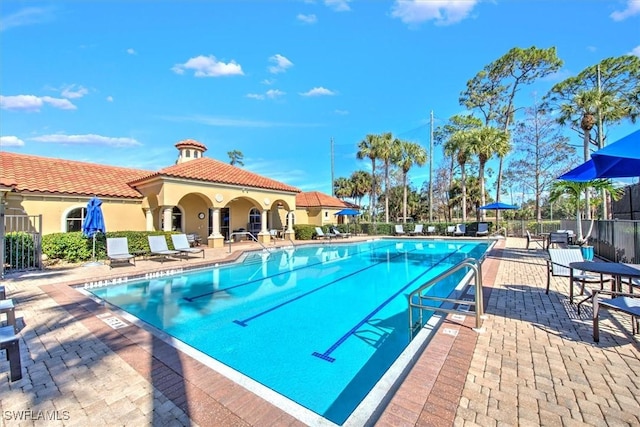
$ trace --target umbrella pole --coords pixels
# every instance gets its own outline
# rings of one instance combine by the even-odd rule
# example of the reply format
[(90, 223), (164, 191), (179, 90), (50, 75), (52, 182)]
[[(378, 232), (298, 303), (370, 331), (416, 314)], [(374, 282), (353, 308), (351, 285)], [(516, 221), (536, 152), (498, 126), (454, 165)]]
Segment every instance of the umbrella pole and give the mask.
[(96, 260), (95, 252), (96, 236), (96, 232), (93, 232), (92, 239), (93, 239), (92, 246), (92, 261), (84, 264), (82, 265), (87, 267), (103, 265), (103, 263)]

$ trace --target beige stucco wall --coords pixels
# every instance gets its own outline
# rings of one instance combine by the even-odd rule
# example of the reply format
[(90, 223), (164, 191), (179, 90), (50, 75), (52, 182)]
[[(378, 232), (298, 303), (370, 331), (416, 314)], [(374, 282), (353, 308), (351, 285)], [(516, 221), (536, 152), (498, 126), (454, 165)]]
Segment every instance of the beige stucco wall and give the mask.
[[(65, 218), (70, 211), (76, 208), (86, 207), (90, 197), (73, 197), (37, 195), (27, 195), (7, 194), (5, 198), (5, 211), (7, 215), (16, 215), (25, 213), (29, 215), (42, 215), (42, 234), (48, 234), (66, 231), (66, 225)], [(103, 202), (102, 209), (108, 231), (145, 230), (145, 217), (141, 205), (141, 200), (124, 200), (100, 198)]]

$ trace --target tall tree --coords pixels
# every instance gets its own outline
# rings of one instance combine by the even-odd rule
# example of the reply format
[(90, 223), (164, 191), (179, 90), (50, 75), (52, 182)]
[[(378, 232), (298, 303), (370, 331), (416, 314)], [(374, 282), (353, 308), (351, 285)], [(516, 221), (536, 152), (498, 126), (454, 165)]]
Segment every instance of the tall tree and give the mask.
[(407, 177), (410, 170), (414, 165), (423, 166), (427, 160), (427, 151), (419, 144), (407, 141), (399, 140), (399, 155), (397, 163), (402, 171), (402, 184), (404, 189), (403, 194), (403, 208), (402, 213), (403, 219), (403, 223), (406, 223), (407, 213), (407, 189), (408, 191)]
[(525, 119), (517, 124), (513, 133), (517, 156), (507, 167), (513, 181), (529, 188), (535, 196), (535, 217), (539, 222), (542, 218), (541, 205), (543, 194), (549, 190), (551, 184), (567, 165), (576, 151), (569, 143), (569, 139), (561, 134), (561, 130), (557, 122), (542, 111), (535, 108), (527, 108)]
[(379, 136), (372, 134), (368, 134), (363, 140), (359, 142), (358, 147), (357, 158), (360, 159), (368, 158), (371, 162), (372, 165), (371, 180), (370, 205), (369, 210), (372, 222), (375, 220), (375, 215), (374, 206), (376, 202), (376, 191), (377, 187), (376, 176), (376, 160), (378, 159), (379, 141)]
[(438, 136), (444, 140), (444, 153), (455, 159), (460, 167), (461, 179), (460, 185), (461, 187), (461, 200), (462, 220), (466, 222), (467, 210), (466, 164), (469, 160), (471, 153), (469, 146), (469, 131), (480, 127), (482, 123), (479, 119), (470, 115), (455, 115), (450, 118), (448, 123), (442, 127)]
[(228, 154), (230, 160), (230, 164), (233, 165), (244, 166), (243, 160), (244, 156), (242, 152), (238, 150), (232, 150), (234, 151), (230, 151), (226, 154)]
[(385, 216), (385, 222), (389, 224), (389, 195), (390, 183), (389, 178), (391, 166), (398, 157), (399, 151), (399, 144), (397, 139), (394, 139), (391, 132), (387, 132), (380, 135), (378, 140), (379, 142), (379, 146), (377, 152), (378, 158), (383, 162), (384, 168)]
[[(588, 67), (577, 75), (569, 78), (553, 86), (549, 93), (545, 97), (545, 108), (551, 109), (561, 112), (557, 120), (562, 124), (569, 124), (573, 129), (582, 134), (584, 155), (584, 161), (588, 160), (590, 156), (590, 148), (594, 146), (601, 149), (604, 145), (604, 135), (603, 128), (618, 123), (626, 118), (635, 123), (640, 113), (640, 58), (632, 55), (608, 58), (595, 65)], [(603, 203), (603, 217), (607, 217), (606, 203)], [(591, 132), (595, 129), (596, 133), (595, 138)]]
[[(482, 205), (486, 205), (485, 188), (485, 166), (487, 162), (492, 156), (497, 155), (501, 158), (505, 156), (510, 149), (508, 133), (500, 129), (488, 126), (479, 127), (465, 132), (469, 151), (477, 155), (479, 164), (479, 170), (478, 175), (480, 196)], [(481, 210), (480, 214), (482, 220), (486, 220), (486, 210)]]
[(333, 187), (333, 191), (336, 197), (340, 199), (344, 199), (353, 196), (353, 183), (350, 179), (343, 177), (339, 177), (334, 180)]
[[(533, 46), (527, 49), (513, 48), (500, 58), (484, 67), (476, 76), (467, 82), (467, 89), (460, 95), (460, 103), (470, 109), (477, 109), (482, 113), (486, 126), (492, 125), (507, 132), (514, 118), (516, 109), (515, 104), (515, 96), (521, 87), (557, 71), (562, 66), (562, 62), (557, 56), (555, 47), (544, 49), (540, 49)], [(499, 164), (496, 193), (496, 201), (500, 200), (503, 163), (503, 157), (499, 155)]]
[(350, 178), (352, 185), (352, 195), (355, 200), (357, 205), (360, 206), (363, 197), (370, 193), (371, 174), (362, 170), (358, 170), (353, 172)]

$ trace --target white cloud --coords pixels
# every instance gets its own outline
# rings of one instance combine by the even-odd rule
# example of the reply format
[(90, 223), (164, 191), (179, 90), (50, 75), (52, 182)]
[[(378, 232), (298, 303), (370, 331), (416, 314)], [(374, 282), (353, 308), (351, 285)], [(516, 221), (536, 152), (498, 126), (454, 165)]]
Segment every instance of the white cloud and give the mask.
[(420, 0), (397, 0), (392, 7), (391, 16), (398, 19), (407, 24), (415, 24), (427, 21), (434, 20), (437, 25), (447, 25), (459, 22), (466, 18), (474, 7), (478, 2), (478, 0), (432, 0), (428, 1)]
[(61, 95), (66, 98), (72, 99), (81, 98), (89, 92), (86, 88), (73, 84), (62, 88)]
[(305, 96), (332, 96), (336, 93), (332, 91), (323, 87), (314, 87), (314, 88), (306, 92), (302, 93), (300, 93), (300, 95)]
[(635, 15), (640, 14), (640, 0), (627, 0), (627, 6), (625, 10), (619, 11), (614, 11), (609, 17), (615, 21), (621, 21), (625, 19)]
[(627, 54), (632, 55), (639, 57), (640, 57), (640, 45), (634, 48)]
[(0, 31), (4, 31), (12, 28), (34, 24), (45, 22), (52, 19), (51, 8), (46, 8), (28, 7), (5, 17), (0, 20)]
[(327, 6), (338, 12), (346, 11), (350, 11), (351, 9), (349, 5), (350, 0), (325, 0), (324, 2), (326, 6)]
[(334, 109), (334, 113), (338, 115), (348, 115), (349, 113), (349, 111), (345, 110), (336, 109), (335, 111)]
[(264, 100), (266, 98), (275, 99), (286, 94), (286, 93), (277, 89), (271, 89), (262, 94), (250, 93), (245, 96), (249, 98), (260, 100)]
[(261, 83), (266, 85), (270, 85), (274, 84), (276, 80), (274, 79), (263, 79)]
[(106, 100), (109, 102), (113, 102), (114, 100), (115, 99), (111, 96), (107, 96)]
[(92, 145), (98, 145), (114, 147), (122, 147), (139, 146), (143, 144), (132, 138), (120, 137), (107, 137), (93, 134), (77, 135), (50, 134), (38, 137), (30, 138), (31, 140), (44, 143), (67, 144)]
[(315, 14), (307, 14), (309, 15), (302, 14), (298, 14), (296, 18), (300, 21), (307, 24), (313, 24), (317, 22), (317, 18)]
[(177, 64), (171, 69), (176, 73), (182, 75), (187, 69), (195, 70), (194, 77), (214, 77), (234, 75), (244, 75), (241, 66), (233, 60), (228, 63), (220, 62), (213, 55), (207, 56), (200, 55), (196, 57), (191, 58), (183, 64)]
[(269, 72), (275, 74), (285, 72), (289, 68), (291, 68), (294, 64), (288, 59), (282, 55), (277, 54), (269, 58), (269, 62), (271, 62), (276, 65), (269, 66), (268, 69)]
[(23, 146), (25, 145), (24, 141), (15, 136), (0, 136), (0, 146), (6, 146), (4, 147), (13, 146)]
[(132, 48), (129, 48), (125, 51), (129, 54), (132, 55), (137, 55), (137, 51), (136, 50)]
[(0, 108), (6, 110), (19, 111), (38, 112), (44, 104), (48, 104), (56, 108), (67, 110), (77, 109), (78, 108), (67, 99), (55, 98), (47, 96), (39, 97), (34, 95), (0, 96)]

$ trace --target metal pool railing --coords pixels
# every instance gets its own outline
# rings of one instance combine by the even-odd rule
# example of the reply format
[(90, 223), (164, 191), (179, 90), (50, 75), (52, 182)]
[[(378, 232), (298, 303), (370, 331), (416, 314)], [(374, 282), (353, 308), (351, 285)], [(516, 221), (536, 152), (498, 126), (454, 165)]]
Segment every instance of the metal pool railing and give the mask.
[[(423, 327), (423, 311), (433, 311), (457, 314), (469, 314), (459, 308), (446, 308), (442, 306), (437, 307), (426, 305), (423, 302), (430, 301), (437, 301), (455, 306), (456, 305), (466, 305), (475, 307), (476, 321), (476, 325), (474, 329), (478, 332), (482, 332), (482, 319), (484, 314), (482, 274), (480, 262), (474, 258), (467, 258), (458, 264), (445, 271), (427, 282), (408, 295), (409, 313), (409, 322), (410, 334), (411, 338), (416, 328), (413, 318), (413, 308), (419, 309), (418, 330)], [(469, 269), (474, 280), (475, 288), (475, 301), (462, 300), (453, 298), (445, 298), (426, 295), (421, 295), (425, 290), (442, 280), (465, 268)], [(467, 282), (471, 280), (470, 277)]]

